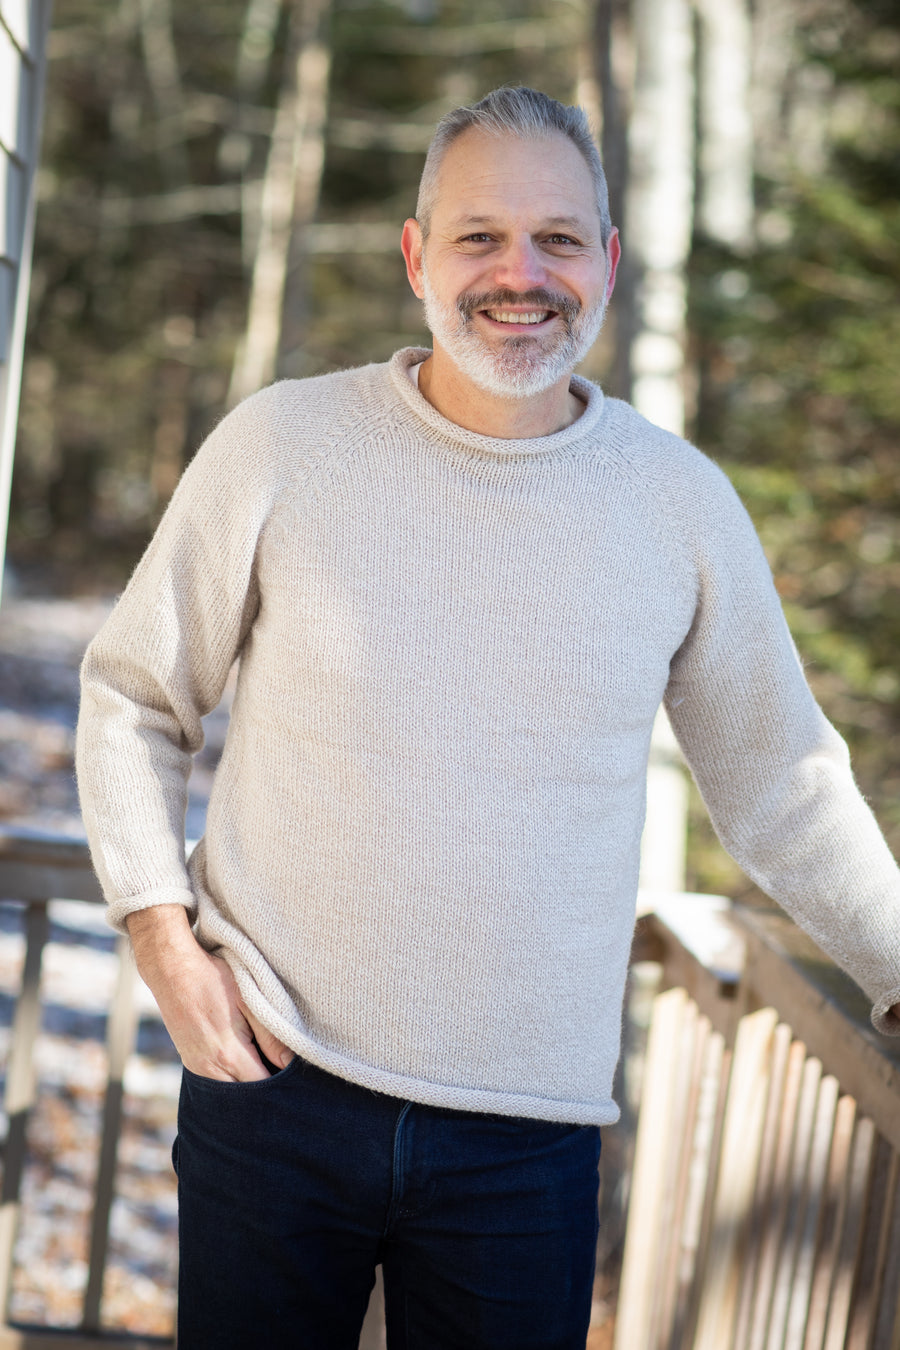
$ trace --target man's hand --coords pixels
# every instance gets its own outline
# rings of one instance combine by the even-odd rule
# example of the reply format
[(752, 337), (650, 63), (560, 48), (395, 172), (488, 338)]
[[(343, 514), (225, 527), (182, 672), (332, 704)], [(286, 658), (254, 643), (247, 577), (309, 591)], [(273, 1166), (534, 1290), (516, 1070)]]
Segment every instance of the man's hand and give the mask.
[(233, 974), (225, 961), (205, 951), (193, 936), (186, 911), (181, 905), (160, 905), (133, 913), (126, 919), (138, 969), (154, 996), (167, 1029), (186, 1068), (199, 1075), (224, 1081), (258, 1081), (270, 1076), (258, 1053), (253, 1040), (272, 1064), (286, 1066), (294, 1054), (252, 1016), (241, 998)]

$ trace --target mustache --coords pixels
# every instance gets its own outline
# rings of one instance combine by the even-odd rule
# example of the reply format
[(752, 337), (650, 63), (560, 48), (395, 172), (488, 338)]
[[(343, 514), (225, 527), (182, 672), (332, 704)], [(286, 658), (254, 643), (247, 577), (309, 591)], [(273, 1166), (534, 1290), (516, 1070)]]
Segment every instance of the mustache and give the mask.
[(573, 320), (581, 311), (581, 304), (570, 296), (538, 288), (519, 293), (508, 289), (499, 288), (489, 292), (479, 293), (472, 292), (464, 293), (457, 299), (457, 308), (461, 316), (467, 321), (477, 312), (488, 309), (500, 309), (506, 306), (530, 306), (537, 310), (549, 310), (557, 313), (567, 322)]

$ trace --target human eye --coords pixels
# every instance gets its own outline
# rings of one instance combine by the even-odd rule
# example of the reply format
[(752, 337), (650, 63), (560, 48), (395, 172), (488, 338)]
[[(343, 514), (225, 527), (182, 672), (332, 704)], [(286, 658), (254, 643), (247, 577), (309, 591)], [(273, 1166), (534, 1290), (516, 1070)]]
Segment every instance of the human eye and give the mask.
[(478, 231), (463, 235), (460, 241), (461, 243), (479, 245), (493, 243), (493, 236), (485, 232)]
[(553, 233), (545, 238), (545, 244), (550, 247), (563, 249), (580, 247), (580, 241), (572, 236), (561, 233)]

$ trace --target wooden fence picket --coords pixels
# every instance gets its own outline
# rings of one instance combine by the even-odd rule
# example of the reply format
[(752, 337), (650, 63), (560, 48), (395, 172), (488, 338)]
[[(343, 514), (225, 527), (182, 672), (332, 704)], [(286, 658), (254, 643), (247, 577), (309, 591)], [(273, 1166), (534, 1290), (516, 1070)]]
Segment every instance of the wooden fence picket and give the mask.
[(694, 1340), (695, 1350), (720, 1350), (731, 1343), (738, 1310), (742, 1261), (765, 1119), (764, 1113), (773, 1053), (777, 1013), (769, 1008), (743, 1018), (738, 1031), (728, 1087), (728, 1096), (712, 1216), (712, 1240), (706, 1267), (697, 1329)]
[(832, 1287), (837, 1269), (847, 1201), (847, 1186), (856, 1118), (856, 1103), (852, 1097), (845, 1095), (837, 1103), (827, 1172), (823, 1185), (822, 1216), (809, 1303), (803, 1350), (823, 1350)]
[[(703, 1055), (710, 1029), (708, 1019), (700, 1017), (695, 1004), (688, 1002), (682, 1030), (681, 1062), (685, 1071), (676, 1079), (671, 1128), (679, 1140), (688, 1137), (694, 1129), (703, 1063)], [(672, 1240), (667, 1246), (658, 1274), (659, 1290), (656, 1301), (657, 1318), (651, 1332), (651, 1344), (663, 1350), (666, 1328), (671, 1325), (678, 1294), (682, 1246), (680, 1240)], [(690, 1170), (690, 1150), (682, 1147), (678, 1152), (668, 1180), (665, 1209), (662, 1218), (662, 1230), (680, 1235), (683, 1229)]]
[(711, 1031), (706, 1037), (699, 1063), (696, 1106), (689, 1141), (685, 1149), (687, 1160), (687, 1177), (681, 1229), (678, 1239), (678, 1279), (669, 1335), (660, 1339), (661, 1350), (678, 1350), (696, 1319), (695, 1277), (704, 1237), (705, 1221), (709, 1207), (709, 1179), (713, 1171), (712, 1160), (716, 1154), (723, 1099), (722, 1083), (727, 1071), (728, 1058), (722, 1033)]
[[(743, 1010), (730, 1003), (728, 988), (691, 963), (682, 948), (674, 956), (674, 968), (685, 983), (659, 994), (652, 1019), (616, 1332), (615, 1350), (900, 1350), (900, 1151), (897, 1146), (897, 1114), (900, 1110), (900, 1055), (881, 1046), (865, 1026), (855, 1031), (856, 995), (848, 992), (847, 1005), (828, 1002), (831, 992), (817, 1000), (790, 969), (785, 985), (798, 1027), (770, 1006), (755, 1007), (752, 978), (743, 992)], [(766, 951), (756, 951), (752, 969), (768, 991), (776, 984)], [(862, 1104), (842, 1086), (845, 1074), (862, 1094)], [(824, 1020), (834, 1029), (833, 1047), (821, 1033)], [(668, 1134), (659, 1127), (666, 1110), (671, 1124)]]
[(684, 991), (677, 988), (659, 996), (655, 1001), (644, 1066), (642, 1100), (635, 1152), (645, 1160), (640, 1169), (634, 1168), (629, 1212), (635, 1214), (626, 1234), (622, 1296), (623, 1316), (617, 1317), (615, 1350), (651, 1349), (655, 1309), (654, 1293), (661, 1256), (661, 1220), (666, 1180), (674, 1161), (677, 1137), (670, 1127), (671, 1104), (676, 1094), (676, 1078), (679, 1065), (678, 1051), (688, 999)]
[(766, 1106), (766, 1113), (754, 1194), (752, 1202), (744, 1274), (734, 1339), (734, 1350), (747, 1350), (749, 1341), (763, 1246), (763, 1236), (767, 1229), (768, 1217), (773, 1203), (777, 1150), (793, 1035), (787, 1024), (779, 1023), (774, 1032), (772, 1062)]
[(751, 1317), (748, 1350), (767, 1350), (766, 1342), (780, 1255), (782, 1236), (787, 1219), (790, 1167), (806, 1052), (803, 1042), (796, 1041), (790, 1046), (776, 1135), (771, 1192), (761, 1235), (758, 1268)]
[(847, 1182), (847, 1200), (837, 1264), (831, 1295), (824, 1346), (824, 1350), (844, 1350), (848, 1331), (854, 1281), (862, 1244), (877, 1136), (872, 1121), (862, 1117), (857, 1121)]
[(887, 1260), (887, 1252), (898, 1167), (898, 1155), (882, 1137), (876, 1137), (868, 1207), (857, 1268), (848, 1330), (844, 1350), (873, 1350), (873, 1340), (883, 1276)]
[(830, 1074), (820, 1079), (805, 1183), (802, 1219), (798, 1226), (798, 1241), (793, 1276), (788, 1293), (783, 1350), (803, 1350), (815, 1269), (815, 1257), (823, 1219), (830, 1148), (834, 1131), (839, 1091), (837, 1080)]
[(784, 1220), (781, 1238), (766, 1341), (767, 1350), (783, 1350), (789, 1305), (795, 1278), (800, 1238), (808, 1192), (808, 1174), (818, 1096), (823, 1067), (818, 1059), (809, 1056), (804, 1062), (799, 1103), (795, 1125)]
[(898, 1156), (895, 1151), (893, 1158), (893, 1171), (894, 1177), (893, 1192), (888, 1209), (886, 1228), (886, 1249), (882, 1277), (883, 1296), (878, 1300), (878, 1308), (871, 1350), (898, 1350), (900, 1346), (900, 1170)]

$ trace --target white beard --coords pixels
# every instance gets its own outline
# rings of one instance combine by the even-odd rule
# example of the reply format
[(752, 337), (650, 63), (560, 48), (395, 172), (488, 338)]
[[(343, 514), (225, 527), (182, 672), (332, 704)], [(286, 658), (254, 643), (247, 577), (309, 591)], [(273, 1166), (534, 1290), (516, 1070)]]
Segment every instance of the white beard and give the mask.
[[(445, 304), (436, 298), (423, 264), (422, 275), (426, 324), (432, 334), (460, 371), (482, 390), (502, 398), (512, 400), (524, 399), (546, 391), (574, 369), (591, 348), (603, 325), (607, 306), (605, 297), (587, 312), (567, 301), (569, 313), (562, 313), (555, 332), (538, 336), (517, 334), (491, 342), (475, 328), (469, 315), (482, 308), (501, 308), (502, 304), (483, 304), (484, 297), (463, 297), (455, 304)], [(537, 299), (539, 292), (529, 292), (515, 299), (510, 291), (506, 297), (506, 303), (534, 303), (535, 308), (559, 309), (547, 292), (547, 304)]]

